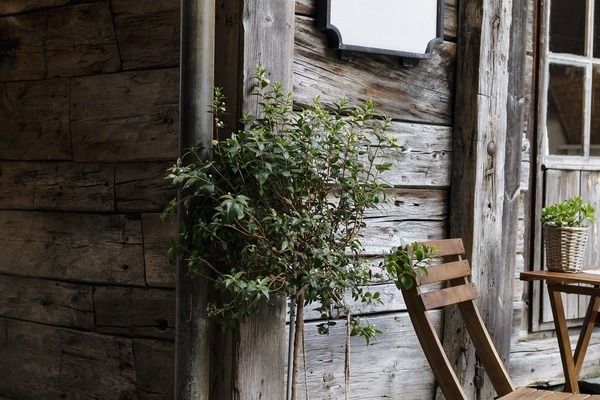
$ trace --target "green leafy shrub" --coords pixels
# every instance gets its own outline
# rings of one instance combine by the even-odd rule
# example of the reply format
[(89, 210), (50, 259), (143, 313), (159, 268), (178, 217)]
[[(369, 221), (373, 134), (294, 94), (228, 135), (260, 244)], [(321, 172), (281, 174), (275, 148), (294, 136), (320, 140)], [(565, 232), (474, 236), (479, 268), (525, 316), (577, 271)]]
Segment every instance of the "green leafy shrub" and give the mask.
[(582, 198), (580, 196), (576, 196), (569, 199), (543, 208), (541, 220), (543, 224), (555, 227), (583, 227), (586, 222), (594, 222), (595, 218), (595, 209), (591, 204), (583, 202)]
[[(365, 210), (383, 202), (385, 184), (380, 178), (381, 173), (390, 169), (389, 154), (398, 146), (393, 138), (385, 135), (389, 119), (376, 119), (372, 103), (367, 102), (357, 107), (350, 107), (347, 99), (340, 99), (333, 110), (326, 109), (317, 98), (304, 110), (293, 112), (291, 96), (276, 83), (270, 84), (265, 69), (258, 67), (256, 93), (259, 99), (258, 115), (244, 117), (244, 129), (227, 137), (215, 140), (208, 156), (201, 155), (202, 149), (192, 149), (170, 169), (168, 178), (181, 190), (182, 195), (168, 207), (167, 213), (179, 211), (189, 223), (182, 226), (178, 240), (171, 247), (169, 255), (182, 258), (191, 276), (204, 276), (214, 282), (219, 297), (209, 303), (209, 314), (226, 326), (231, 326), (253, 313), (260, 302), (267, 302), (276, 295), (297, 296), (301, 293), (304, 304), (316, 303), (325, 322), (319, 328), (324, 334), (334, 322), (329, 310), (344, 308), (344, 295), (348, 290), (355, 299), (367, 303), (380, 302), (379, 295), (365, 290), (372, 278), (371, 270), (360, 257), (363, 248), (360, 235)], [(367, 340), (378, 332), (374, 327), (361, 325), (354, 317), (351, 321), (352, 334), (364, 336)], [(223, 128), (219, 117), (225, 110), (224, 98), (217, 89), (213, 113), (218, 127)]]
[(392, 249), (389, 254), (385, 257), (383, 264), (385, 270), (390, 278), (393, 279), (398, 289), (404, 288), (408, 289), (413, 286), (418, 273), (427, 273), (427, 268), (430, 264), (433, 256), (434, 258), (436, 250), (435, 247), (426, 245), (419, 243), (412, 243), (414, 244), (401, 246), (397, 248)]

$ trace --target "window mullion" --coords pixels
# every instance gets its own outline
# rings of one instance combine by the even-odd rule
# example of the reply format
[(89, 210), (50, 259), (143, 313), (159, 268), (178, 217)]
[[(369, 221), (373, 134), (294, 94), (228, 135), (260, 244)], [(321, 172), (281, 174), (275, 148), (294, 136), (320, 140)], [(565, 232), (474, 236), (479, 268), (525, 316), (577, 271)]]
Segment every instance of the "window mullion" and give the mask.
[(586, 160), (590, 158), (590, 135), (591, 127), (592, 95), (592, 87), (594, 48), (594, 16), (595, 0), (587, 0), (586, 5), (587, 18), (586, 33), (586, 38), (585, 42), (586, 46), (586, 56), (589, 61), (585, 71), (584, 105), (584, 118), (583, 147), (583, 154)]

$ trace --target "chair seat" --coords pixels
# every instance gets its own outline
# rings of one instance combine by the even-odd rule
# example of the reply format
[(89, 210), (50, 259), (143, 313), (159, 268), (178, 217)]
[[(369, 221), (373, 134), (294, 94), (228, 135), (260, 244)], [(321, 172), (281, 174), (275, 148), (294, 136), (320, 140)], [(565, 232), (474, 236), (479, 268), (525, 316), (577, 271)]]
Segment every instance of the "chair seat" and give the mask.
[(600, 400), (600, 395), (577, 394), (539, 390), (531, 388), (520, 388), (513, 392), (498, 399), (499, 400), (548, 400), (578, 400), (582, 399), (593, 400)]

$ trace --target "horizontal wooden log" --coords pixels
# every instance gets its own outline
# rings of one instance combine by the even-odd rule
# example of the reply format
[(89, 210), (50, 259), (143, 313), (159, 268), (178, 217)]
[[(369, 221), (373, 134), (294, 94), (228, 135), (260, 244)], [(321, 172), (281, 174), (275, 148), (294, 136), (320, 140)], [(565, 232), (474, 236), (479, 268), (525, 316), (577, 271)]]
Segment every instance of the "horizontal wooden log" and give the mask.
[[(432, 398), (435, 389), (433, 375), (415, 335), (408, 314), (400, 313), (368, 318), (368, 321), (384, 332), (370, 345), (366, 345), (362, 338), (352, 338), (350, 358), (350, 380), (349, 391), (351, 399), (378, 399), (382, 398), (419, 400)], [(310, 398), (344, 399), (344, 359), (345, 321), (340, 321), (332, 329), (328, 336), (319, 335), (316, 328), (317, 322), (306, 323), (306, 383)], [(305, 399), (305, 390), (304, 374), (301, 367), (299, 377), (300, 399)], [(442, 315), (438, 312), (431, 312), (431, 316), (435, 326), (439, 329)], [(300, 366), (304, 365), (301, 359)]]
[(404, 188), (385, 189), (386, 201), (374, 208), (367, 209), (365, 212), (365, 218), (382, 218), (386, 217), (392, 219), (417, 220), (421, 219), (428, 220), (445, 220), (447, 217), (447, 204), (448, 192), (444, 190)]
[(174, 339), (175, 325), (175, 294), (174, 290), (158, 289), (148, 289), (124, 287), (98, 287), (94, 293), (94, 300), (96, 316), (97, 331), (101, 333), (138, 337), (147, 337), (163, 339)]
[(69, 121), (69, 81), (65, 79), (24, 82), (16, 82), (0, 84), (0, 123), (2, 130), (0, 137), (0, 159), (25, 160), (63, 160), (71, 158), (71, 145)]
[(92, 295), (92, 286), (74, 284), (13, 276), (0, 275), (0, 317), (7, 317), (36, 322), (88, 330), (94, 330), (94, 305)]
[[(516, 386), (536, 385), (541, 386), (552, 386), (564, 383), (564, 375), (556, 337), (543, 337), (543, 335), (525, 335), (513, 337), (510, 356), (509, 371), (511, 377)], [(600, 329), (596, 328), (591, 336), (591, 340), (581, 374), (581, 380), (592, 377), (599, 377), (600, 371)], [(574, 350), (576, 346), (579, 329), (570, 332), (571, 345)]]
[(296, 22), (295, 54), (294, 67), (294, 98), (298, 105), (309, 104), (317, 94), (327, 103), (332, 103), (343, 94), (353, 102), (358, 102), (373, 99), (378, 111), (386, 114), (395, 119), (449, 126), (452, 122), (454, 79), (455, 44), (447, 42), (437, 46), (431, 59), (421, 61), (415, 68), (402, 68), (395, 57), (366, 54), (355, 54), (350, 61), (341, 61), (334, 50), (328, 49), (325, 36), (314, 25), (314, 19), (298, 16)]
[[(456, 38), (457, 26), (457, 0), (446, 0), (444, 14), (444, 36), (449, 39)], [(313, 19), (316, 15), (316, 4), (317, 0), (296, 0), (296, 14), (313, 17)]]
[(174, 386), (174, 374), (170, 372), (174, 370), (174, 346), (173, 342), (153, 340), (141, 340), (135, 339), (133, 342), (133, 350), (135, 355), (137, 387), (139, 392), (139, 400), (170, 400), (174, 398), (173, 390)]
[(407, 123), (393, 122), (386, 133), (395, 138), (401, 147), (391, 152), (387, 160), (393, 164), (391, 170), (384, 173), (380, 177), (393, 186), (426, 186), (445, 187), (449, 186), (452, 148), (452, 128), (445, 127)]
[(162, 0), (149, 2), (141, 0), (112, 0), (112, 9), (114, 13), (115, 26), (124, 70), (175, 66), (179, 64), (179, 47), (180, 35), (179, 31), (180, 19), (180, 3), (172, 0)]
[(174, 163), (170, 162), (156, 162), (154, 163), (139, 163), (117, 164), (116, 169), (115, 189), (116, 191), (116, 205), (117, 211), (130, 212), (153, 211), (162, 211), (172, 198), (176, 197), (176, 190), (165, 177), (167, 176), (167, 169)]
[(135, 72), (79, 78), (72, 80), (72, 120), (73, 158), (79, 161), (123, 161), (146, 160), (173, 160), (178, 154), (178, 69), (160, 70)]
[(47, 66), (44, 43), (44, 36), (46, 31), (47, 21), (47, 13), (35, 13), (33, 14), (0, 18), (0, 36), (2, 39), (2, 45), (0, 48), (0, 81), (29, 80), (41, 79), (46, 77), (46, 70)]
[(416, 221), (390, 220), (386, 218), (374, 218), (366, 220), (366, 227), (361, 230), (362, 243), (365, 249), (365, 255), (380, 256), (389, 252), (391, 248), (416, 241), (421, 241), (437, 239), (441, 239), (446, 237), (446, 221)]
[(97, 3), (76, 5), (48, 11), (48, 21), (46, 45), (47, 77), (60, 77), (115, 72), (121, 68), (121, 62), (111, 12), (107, 1)]
[(28, 209), (90, 211), (114, 211), (114, 167), (106, 164), (86, 164), (66, 162), (31, 162), (1, 161), (0, 166), (0, 209)]
[[(158, 382), (167, 382), (172, 374), (173, 363), (167, 346), (162, 346), (155, 341), (113, 337), (0, 318), (0, 329), (2, 333), (0, 344), (0, 377), (0, 393), (9, 397), (27, 400), (38, 400), (43, 393), (43, 399), (87, 399), (110, 400), (118, 399), (163, 400), (172, 399), (172, 392), (166, 387), (151, 394), (148, 389), (152, 387), (148, 382), (148, 368), (153, 368)], [(149, 363), (141, 366), (142, 361)], [(154, 354), (147, 353), (154, 350)]]
[(0, 272), (4, 273), (69, 281), (91, 282), (108, 284), (113, 283), (133, 285), (144, 285), (144, 269), (140, 220), (130, 219), (121, 215), (108, 215), (11, 211), (0, 211)]
[(0, 4), (0, 15), (7, 15), (33, 11), (34, 10), (56, 7), (66, 5), (73, 2), (73, 0), (3, 0)]
[(144, 243), (144, 252), (146, 272), (146, 281), (149, 286), (154, 287), (175, 287), (175, 265), (173, 261), (168, 259), (167, 252), (169, 243), (177, 238), (177, 224), (175, 218), (169, 218), (163, 222), (160, 214), (154, 213), (142, 214), (142, 220)]

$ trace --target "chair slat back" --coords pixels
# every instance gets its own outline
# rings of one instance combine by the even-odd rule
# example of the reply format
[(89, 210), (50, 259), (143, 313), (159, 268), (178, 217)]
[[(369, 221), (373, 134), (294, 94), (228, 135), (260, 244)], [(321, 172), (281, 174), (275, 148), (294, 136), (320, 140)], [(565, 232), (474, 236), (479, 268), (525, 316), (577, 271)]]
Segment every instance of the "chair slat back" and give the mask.
[[(474, 301), (479, 295), (474, 285), (469, 282), (470, 270), (469, 263), (462, 259), (465, 250), (461, 239), (449, 239), (421, 243), (430, 246), (435, 246), (434, 256), (447, 260), (454, 257), (458, 260), (430, 267), (427, 274), (419, 274), (413, 287), (402, 291), (409, 314), (418, 338), (439, 385), (447, 399), (468, 400), (443, 348), (442, 343), (427, 314), (429, 310), (441, 308), (454, 304), (458, 306), (465, 324), (477, 351), (477, 355), (483, 364), (490, 379), (499, 396), (511, 393), (514, 389), (507, 372), (484, 325)], [(439, 282), (447, 282), (445, 287), (426, 291), (427, 285)]]

